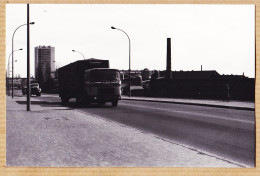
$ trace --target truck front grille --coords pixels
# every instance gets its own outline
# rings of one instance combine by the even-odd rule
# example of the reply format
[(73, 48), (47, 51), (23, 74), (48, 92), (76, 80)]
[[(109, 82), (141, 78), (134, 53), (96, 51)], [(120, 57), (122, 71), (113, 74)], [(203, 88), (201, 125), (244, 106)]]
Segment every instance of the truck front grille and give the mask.
[(114, 95), (115, 93), (115, 89), (113, 88), (99, 88), (98, 90), (100, 95)]
[(39, 89), (35, 88), (31, 88), (32, 93), (33, 92), (35, 92)]

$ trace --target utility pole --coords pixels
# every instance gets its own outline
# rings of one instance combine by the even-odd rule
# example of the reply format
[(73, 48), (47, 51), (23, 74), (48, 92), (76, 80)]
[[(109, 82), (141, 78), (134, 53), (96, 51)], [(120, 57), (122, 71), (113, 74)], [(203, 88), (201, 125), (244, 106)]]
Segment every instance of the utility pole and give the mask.
[(29, 23), (30, 25), (29, 12), (29, 4), (27, 4), (27, 111), (30, 111), (30, 103), (31, 105), (30, 98), (31, 94), (30, 79), (30, 27)]
[(167, 61), (166, 68), (167, 72), (166, 70), (167, 74), (167, 77), (166, 75), (167, 79), (172, 79), (171, 66), (171, 38), (167, 38)]

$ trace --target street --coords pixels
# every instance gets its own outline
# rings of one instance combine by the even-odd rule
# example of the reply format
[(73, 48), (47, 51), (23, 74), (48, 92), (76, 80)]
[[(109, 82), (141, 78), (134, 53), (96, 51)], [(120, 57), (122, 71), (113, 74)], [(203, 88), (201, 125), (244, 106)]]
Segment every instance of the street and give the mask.
[[(116, 132), (123, 134), (131, 128), (146, 135), (156, 137), (156, 138), (192, 151), (195, 151), (201, 155), (209, 156), (226, 162), (235, 164), (240, 167), (242, 166), (253, 167), (255, 154), (255, 124), (254, 111), (240, 110), (220, 108), (196, 106), (192, 105), (185, 105), (166, 103), (121, 100), (117, 107), (112, 107), (110, 102), (103, 106), (92, 105), (89, 107), (83, 107), (77, 108), (74, 100), (70, 101), (68, 107), (62, 107), (60, 104), (60, 98), (56, 94), (49, 95), (45, 94), (40, 97), (32, 97), (32, 106), (37, 105), (50, 108), (56, 108), (55, 113), (63, 112), (62, 118), (66, 121), (68, 128), (70, 122), (78, 120), (76, 128), (81, 128), (87, 119), (74, 119), (64, 116), (64, 108), (71, 112), (73, 111), (93, 117), (100, 120), (104, 120), (122, 127)], [(56, 120), (51, 133), (60, 133), (59, 125)], [(71, 135), (71, 126), (66, 133), (66, 129), (62, 129), (64, 136)], [(78, 145), (86, 145), (78, 139), (72, 139), (80, 144)], [(7, 126), (11, 128), (11, 121), (7, 118)], [(26, 105), (26, 101), (16, 101), (20, 104)], [(84, 133), (81, 131), (78, 135), (84, 138)], [(135, 138), (136, 133), (132, 135), (131, 139)], [(108, 138), (113, 138), (113, 136), (105, 136)], [(162, 152), (169, 150), (169, 148), (161, 151)], [(98, 130), (93, 127), (91, 130)], [(152, 163), (147, 166), (154, 166)], [(46, 117), (46, 121), (51, 120)], [(8, 138), (8, 128), (7, 130), (7, 140)], [(125, 147), (124, 151), (129, 151)], [(179, 166), (171, 164), (167, 161), (172, 166)], [(132, 163), (128, 166), (134, 166)], [(161, 166), (167, 166), (166, 163)], [(185, 164), (182, 166), (190, 166)], [(7, 144), (8, 147), (8, 139)]]

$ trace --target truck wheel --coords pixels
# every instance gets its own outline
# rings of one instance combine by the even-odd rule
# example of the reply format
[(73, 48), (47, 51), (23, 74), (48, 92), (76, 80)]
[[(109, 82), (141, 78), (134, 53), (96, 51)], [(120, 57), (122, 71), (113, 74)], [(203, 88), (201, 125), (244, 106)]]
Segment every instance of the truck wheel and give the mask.
[(84, 101), (84, 103), (86, 106), (90, 106), (91, 104), (91, 100), (88, 98), (87, 97)]
[(112, 102), (112, 106), (115, 107), (118, 105), (118, 100), (113, 100)]
[(78, 107), (81, 103), (81, 99), (78, 95), (78, 97), (76, 97), (76, 104)]
[(40, 96), (41, 96), (41, 93), (38, 93), (35, 95)]
[(62, 105), (67, 105), (69, 102), (69, 98), (61, 97)]
[(85, 102), (83, 98), (81, 96), (77, 96), (76, 99), (76, 104), (78, 107), (82, 106)]

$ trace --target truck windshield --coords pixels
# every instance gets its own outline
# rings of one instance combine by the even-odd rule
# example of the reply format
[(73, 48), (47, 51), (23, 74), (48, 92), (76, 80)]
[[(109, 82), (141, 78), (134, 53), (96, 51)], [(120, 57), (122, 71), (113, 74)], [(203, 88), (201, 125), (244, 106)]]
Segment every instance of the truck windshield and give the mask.
[(90, 79), (92, 82), (96, 82), (113, 81), (118, 81), (120, 80), (120, 76), (119, 71), (113, 70), (92, 70), (90, 73)]
[(30, 85), (32, 88), (39, 87), (39, 84), (37, 83), (33, 83)]

